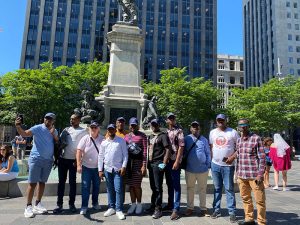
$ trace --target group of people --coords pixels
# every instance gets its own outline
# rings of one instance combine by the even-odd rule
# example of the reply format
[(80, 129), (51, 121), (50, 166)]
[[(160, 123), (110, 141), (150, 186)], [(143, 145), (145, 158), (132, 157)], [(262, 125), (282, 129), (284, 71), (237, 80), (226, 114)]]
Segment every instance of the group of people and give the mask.
[[(162, 215), (162, 211), (171, 210), (170, 220), (178, 220), (181, 201), (181, 192), (180, 177), (181, 169), (184, 169), (187, 189), (187, 208), (184, 215), (191, 216), (194, 212), (194, 198), (196, 182), (199, 194), (200, 208), (199, 216), (209, 216), (213, 219), (222, 216), (220, 211), (223, 185), (226, 193), (227, 207), (231, 222), (236, 222), (236, 204), (234, 188), (234, 174), (238, 179), (239, 187), (245, 213), (245, 219), (238, 224), (254, 224), (254, 212), (251, 194), (253, 191), (257, 209), (257, 218), (258, 224), (266, 224), (266, 212), (264, 175), (267, 170), (265, 149), (261, 137), (251, 132), (248, 119), (241, 119), (237, 122), (240, 134), (234, 129), (227, 126), (227, 117), (223, 114), (217, 115), (216, 120), (217, 127), (210, 132), (208, 141), (201, 133), (200, 123), (196, 121), (191, 122), (189, 135), (185, 136), (182, 129), (176, 124), (176, 117), (174, 113), (169, 113), (166, 120), (168, 125), (167, 131), (162, 131), (156, 118), (150, 121), (151, 135), (147, 136), (139, 130), (139, 122), (135, 117), (129, 120), (129, 131), (125, 130), (126, 119), (120, 116), (114, 124), (108, 124), (105, 137), (100, 134), (100, 127), (97, 122), (91, 121), (88, 131), (80, 126), (80, 115), (72, 114), (70, 121), (70, 127), (65, 128), (59, 137), (54, 125), (56, 116), (52, 113), (47, 113), (44, 118), (44, 123), (35, 126), (23, 131), (19, 117), (15, 122), (18, 133), (24, 137), (33, 136), (33, 145), (28, 162), (29, 166), (27, 205), (24, 213), (25, 217), (30, 217), (47, 212), (41, 201), (46, 183), (52, 167), (54, 143), (62, 139), (66, 144), (58, 162), (59, 183), (57, 193), (57, 206), (53, 212), (61, 213), (63, 209), (63, 199), (65, 188), (65, 184), (68, 174), (70, 187), (69, 198), (69, 208), (71, 212), (76, 212), (75, 202), (76, 192), (76, 173), (81, 173), (82, 182), (81, 187), (82, 198), (80, 214), (87, 214), (91, 186), (92, 188), (92, 208), (97, 210), (101, 208), (98, 197), (101, 180), (105, 178), (106, 182), (108, 198), (108, 210), (104, 213), (105, 217), (116, 214), (119, 219), (125, 219), (123, 208), (125, 196), (125, 186), (129, 186), (131, 204), (126, 215), (144, 213), (151, 213), (153, 218), (158, 220)], [(147, 173), (147, 169), (152, 192), (150, 208), (143, 209), (142, 202), (142, 179)], [(206, 206), (206, 189), (209, 169), (211, 170), (214, 187), (213, 213), (209, 213)], [(289, 146), (280, 142), (276, 142), (276, 137), (272, 147), (276, 157), (288, 157)], [(165, 175), (168, 192), (168, 200), (166, 206), (162, 207), (163, 195), (163, 183)], [(33, 192), (38, 183), (36, 202), (32, 207)]]

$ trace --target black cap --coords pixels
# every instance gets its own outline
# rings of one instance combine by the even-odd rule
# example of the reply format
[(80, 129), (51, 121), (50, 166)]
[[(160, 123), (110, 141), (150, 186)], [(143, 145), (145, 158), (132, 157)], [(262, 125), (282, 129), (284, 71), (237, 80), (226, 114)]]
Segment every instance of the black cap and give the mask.
[(107, 129), (111, 128), (116, 129), (116, 128), (115, 124), (109, 124), (107, 127)]
[(189, 126), (191, 126), (195, 125), (200, 126), (199, 122), (198, 121), (194, 121), (190, 123), (192, 124)]
[(117, 121), (119, 121), (123, 120), (125, 123), (126, 121), (124, 117), (119, 117), (118, 116)]
[(171, 112), (167, 114), (167, 118), (172, 117), (176, 117), (174, 113)]
[(152, 119), (151, 122), (151, 124), (154, 124), (152, 125), (157, 124), (158, 126), (158, 120), (156, 119)]

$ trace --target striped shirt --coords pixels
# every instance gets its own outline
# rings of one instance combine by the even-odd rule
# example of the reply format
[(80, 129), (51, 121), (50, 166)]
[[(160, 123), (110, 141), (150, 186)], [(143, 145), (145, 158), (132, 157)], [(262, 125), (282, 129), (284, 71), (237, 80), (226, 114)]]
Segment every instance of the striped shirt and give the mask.
[(144, 164), (146, 164), (147, 160), (147, 136), (142, 132), (138, 131), (135, 135), (135, 133), (131, 133), (127, 134), (126, 135), (124, 139), (128, 145), (131, 142), (136, 143), (143, 151), (143, 159), (142, 159)]
[(236, 148), (237, 150), (237, 175), (239, 178), (246, 179), (256, 179), (257, 176), (263, 177), (265, 166), (265, 155), (263, 145), (261, 139), (258, 135), (254, 134), (249, 134), (245, 137), (242, 137), (237, 140)]

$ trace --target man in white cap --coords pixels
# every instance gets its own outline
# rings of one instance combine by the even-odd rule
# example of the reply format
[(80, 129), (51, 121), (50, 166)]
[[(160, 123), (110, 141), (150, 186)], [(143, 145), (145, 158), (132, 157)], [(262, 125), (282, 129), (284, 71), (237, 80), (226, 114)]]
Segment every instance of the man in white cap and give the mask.
[(236, 222), (235, 210), (236, 212), (236, 203), (234, 189), (234, 175), (235, 167), (233, 163), (228, 161), (228, 158), (232, 156), (235, 152), (236, 143), (239, 137), (238, 132), (231, 128), (227, 127), (226, 115), (222, 114), (218, 114), (216, 118), (216, 122), (217, 128), (213, 129), (210, 133), (209, 139), (212, 156), (211, 170), (214, 186), (214, 196), (213, 207), (214, 211), (211, 218), (215, 219), (221, 216), (221, 203), (223, 184), (224, 184), (226, 194), (227, 206), (231, 222)]
[[(24, 131), (21, 126), (21, 119), (19, 116), (16, 120), (15, 123), (17, 131), (22, 137), (29, 137), (33, 136), (33, 146), (28, 160), (29, 170), (27, 194), (27, 205), (24, 212), (24, 217), (29, 218), (34, 217), (34, 214), (42, 214), (47, 213), (47, 209), (41, 204), (41, 200), (43, 195), (46, 183), (50, 174), (53, 162), (54, 148), (54, 143), (58, 141), (58, 133), (55, 128), (54, 123), (57, 116), (53, 113), (47, 113), (44, 117), (44, 121), (42, 124), (36, 125), (27, 130)], [(38, 182), (37, 198), (34, 206), (32, 208), (32, 203), (33, 195)]]

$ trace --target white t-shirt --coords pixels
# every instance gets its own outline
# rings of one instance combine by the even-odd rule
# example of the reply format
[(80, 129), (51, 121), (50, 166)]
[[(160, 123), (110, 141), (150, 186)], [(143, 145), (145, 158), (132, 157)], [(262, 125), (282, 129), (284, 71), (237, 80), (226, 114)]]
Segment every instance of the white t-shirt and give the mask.
[(81, 127), (76, 128), (70, 127), (65, 129), (70, 134), (68, 135), (67, 136), (67, 144), (69, 144), (65, 147), (63, 155), (63, 158), (68, 159), (75, 159), (76, 157), (77, 145), (78, 147), (79, 142), (82, 138), (83, 137), (88, 134), (87, 130)]
[(239, 137), (239, 135), (237, 131), (231, 128), (227, 128), (223, 131), (218, 128), (216, 128), (210, 132), (209, 138), (209, 142), (213, 145), (212, 149), (213, 155), (212, 162), (218, 165), (223, 166), (233, 166), (234, 164), (229, 165), (224, 162), (223, 163), (223, 158), (231, 156), (234, 153), (237, 140)]
[[(90, 135), (85, 135), (80, 141), (78, 145), (78, 149), (81, 150), (82, 154), (82, 165), (88, 168), (98, 168), (98, 154), (97, 150), (94, 145)], [(105, 139), (104, 138), (103, 136), (99, 134), (98, 136), (94, 141), (99, 151), (100, 151), (101, 142)]]

